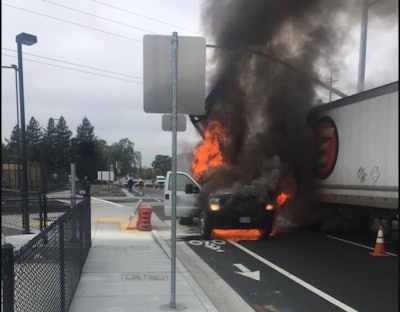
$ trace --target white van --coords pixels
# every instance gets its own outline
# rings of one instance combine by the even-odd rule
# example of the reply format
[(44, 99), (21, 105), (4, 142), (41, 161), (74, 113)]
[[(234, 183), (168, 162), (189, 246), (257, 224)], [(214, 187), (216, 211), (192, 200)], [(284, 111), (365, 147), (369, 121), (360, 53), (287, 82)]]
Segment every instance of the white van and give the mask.
[[(200, 189), (200, 185), (194, 180), (187, 173), (178, 171), (176, 174), (176, 215), (178, 219), (179, 224), (191, 224), (193, 221), (193, 217), (196, 217), (198, 214), (197, 199), (198, 193)], [(172, 180), (172, 173), (170, 170), (167, 174), (166, 183), (164, 190), (164, 212), (166, 216), (171, 217), (172, 213), (172, 186), (171, 188)], [(198, 190), (196, 194), (196, 192), (188, 194), (187, 191), (187, 185), (191, 185), (192, 189)]]
[(165, 178), (166, 180), (165, 176), (157, 176), (156, 175), (155, 186), (159, 186), (163, 187), (165, 184)]
[[(274, 209), (275, 204), (269, 202), (270, 198), (264, 198), (260, 201), (260, 194), (254, 186), (249, 185), (245, 185), (238, 191), (246, 190), (241, 196), (237, 196), (238, 193), (228, 189), (211, 193), (207, 195), (206, 201), (198, 201), (200, 195), (201, 185), (187, 173), (178, 171), (176, 174), (176, 214), (179, 224), (184, 225), (193, 223), (193, 217), (198, 217), (199, 221), (199, 233), (203, 239), (209, 239), (213, 229), (259, 229), (261, 238), (267, 238), (272, 231), (275, 214)], [(172, 213), (172, 172), (168, 172), (164, 189), (164, 212), (166, 216), (171, 217)]]

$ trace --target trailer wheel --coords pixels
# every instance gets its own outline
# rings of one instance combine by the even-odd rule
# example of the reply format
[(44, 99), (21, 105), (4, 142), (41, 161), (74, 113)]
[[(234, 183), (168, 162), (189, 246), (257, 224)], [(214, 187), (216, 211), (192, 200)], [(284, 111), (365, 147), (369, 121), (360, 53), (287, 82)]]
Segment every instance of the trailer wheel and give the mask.
[(352, 228), (355, 232), (359, 232), (361, 233), (369, 231), (374, 221), (374, 215), (372, 210), (371, 209), (367, 209), (364, 207), (356, 207), (353, 209), (352, 224)]
[(204, 239), (209, 239), (210, 236), (212, 231), (212, 222), (210, 217), (206, 212), (202, 211), (199, 214), (199, 224), (200, 236)]

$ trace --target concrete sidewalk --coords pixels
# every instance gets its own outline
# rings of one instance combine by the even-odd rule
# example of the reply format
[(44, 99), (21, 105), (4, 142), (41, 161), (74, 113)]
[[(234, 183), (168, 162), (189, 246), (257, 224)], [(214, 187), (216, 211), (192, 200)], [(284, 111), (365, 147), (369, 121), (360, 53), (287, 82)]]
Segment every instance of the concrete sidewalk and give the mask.
[(164, 249), (166, 244), (160, 237), (159, 233), (165, 233), (170, 229), (153, 213), (151, 219), (152, 231), (140, 231), (136, 229), (136, 221), (132, 222), (133, 228), (126, 229), (129, 219), (136, 207), (135, 203), (131, 208), (93, 197), (91, 201), (92, 225), (92, 245), (85, 263), (79, 284), (70, 307), (70, 312), (100, 311), (109, 312), (140, 311), (146, 312), (155, 311), (218, 311), (177, 258), (176, 263), (175, 296), (172, 292), (171, 281), (171, 261)]

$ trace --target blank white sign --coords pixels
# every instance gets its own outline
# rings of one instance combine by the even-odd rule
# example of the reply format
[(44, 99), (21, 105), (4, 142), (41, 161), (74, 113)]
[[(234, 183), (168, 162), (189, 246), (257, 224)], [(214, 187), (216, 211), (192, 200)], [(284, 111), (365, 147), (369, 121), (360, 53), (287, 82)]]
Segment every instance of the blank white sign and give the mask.
[[(165, 131), (172, 131), (172, 115), (170, 114), (165, 114), (163, 115), (162, 116), (162, 130)], [(186, 131), (186, 116), (184, 115), (177, 115), (177, 131)]]
[[(144, 111), (148, 113), (163, 113), (168, 114), (172, 113), (172, 36), (152, 35), (145, 35), (143, 38), (143, 93)], [(186, 114), (201, 115), (205, 114), (205, 77), (206, 55), (206, 42), (204, 37), (194, 37), (178, 36), (177, 61), (177, 113), (182, 114)]]

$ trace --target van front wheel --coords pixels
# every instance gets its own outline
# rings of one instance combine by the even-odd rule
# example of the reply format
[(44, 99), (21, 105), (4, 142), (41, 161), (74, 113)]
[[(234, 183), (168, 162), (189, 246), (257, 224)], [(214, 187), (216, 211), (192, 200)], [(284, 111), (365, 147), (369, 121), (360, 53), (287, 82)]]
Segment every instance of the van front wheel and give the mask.
[(189, 225), (193, 224), (193, 218), (189, 217), (178, 217), (178, 223), (181, 225)]
[(201, 211), (199, 215), (199, 216), (200, 236), (204, 239), (209, 239), (210, 236), (212, 231), (212, 224), (210, 216), (209, 216), (205, 213), (207, 212)]

